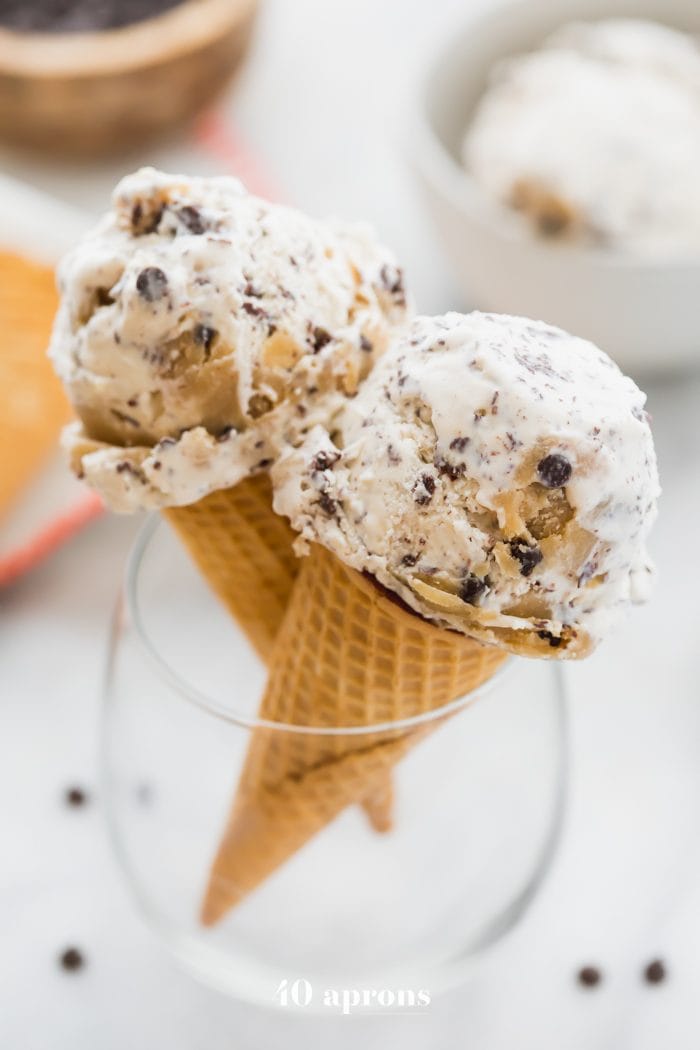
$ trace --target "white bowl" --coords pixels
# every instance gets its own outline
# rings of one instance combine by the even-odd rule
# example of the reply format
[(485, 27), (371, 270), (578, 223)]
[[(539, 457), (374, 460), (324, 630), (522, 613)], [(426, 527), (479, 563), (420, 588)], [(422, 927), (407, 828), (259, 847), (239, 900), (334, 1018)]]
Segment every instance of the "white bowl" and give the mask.
[(516, 214), (488, 199), (461, 165), (460, 148), (470, 116), (487, 83), (489, 71), (501, 58), (531, 50), (551, 31), (569, 21), (621, 16), (646, 18), (700, 34), (700, 3), (696, 0), (513, 0), (474, 16), (439, 49), (424, 74), (414, 103), (410, 141), (416, 167), (433, 217), (470, 303), (481, 309), (518, 314), (547, 321), (595, 341), (630, 372), (677, 367), (700, 360), (700, 257), (667, 262), (625, 256), (598, 248), (556, 244), (539, 239)]

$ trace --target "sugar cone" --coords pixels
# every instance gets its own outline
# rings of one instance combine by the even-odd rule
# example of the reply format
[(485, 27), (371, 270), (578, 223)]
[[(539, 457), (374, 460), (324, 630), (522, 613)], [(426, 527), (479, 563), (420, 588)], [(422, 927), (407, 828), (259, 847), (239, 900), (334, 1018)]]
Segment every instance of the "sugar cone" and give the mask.
[(292, 549), (295, 536), (285, 519), (273, 512), (271, 482), (266, 474), (246, 479), (232, 488), (214, 492), (193, 505), (168, 509), (163, 512), (208, 583), (236, 620), (263, 661), (269, 660), (275, 638), (281, 625), (300, 564)]
[[(261, 707), (261, 718), (302, 727), (360, 727), (395, 722), (433, 711), (482, 685), (506, 659), (504, 652), (428, 623), (366, 578), (345, 566), (322, 548), (316, 547), (301, 569), (274, 647), (268, 684)], [(229, 820), (213, 865), (201, 912), (202, 923), (210, 926), (263, 881), (351, 803), (368, 794), (380, 794), (395, 763), (435, 727), (435, 720), (409, 728), (353, 734), (327, 735), (260, 728), (254, 732)]]
[[(295, 535), (285, 519), (273, 512), (271, 482), (266, 474), (244, 480), (234, 487), (212, 493), (193, 505), (167, 509), (164, 515), (176, 532), (205, 579), (236, 620), (264, 662), (268, 663), (301, 563), (292, 550)], [(369, 819), (376, 831), (385, 831), (392, 825), (392, 784), (388, 781), (361, 801)]]

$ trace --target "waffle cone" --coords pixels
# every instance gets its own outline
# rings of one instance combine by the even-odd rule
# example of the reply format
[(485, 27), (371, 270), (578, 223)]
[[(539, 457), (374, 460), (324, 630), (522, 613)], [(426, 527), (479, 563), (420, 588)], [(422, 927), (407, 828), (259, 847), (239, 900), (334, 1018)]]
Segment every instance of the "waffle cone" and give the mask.
[[(397, 722), (431, 712), (481, 686), (505, 660), (505, 653), (426, 622), (370, 580), (345, 566), (324, 549), (316, 546), (302, 567), (275, 643), (268, 684), (261, 707), (261, 718), (292, 726), (317, 728), (362, 727)], [(224, 836), (213, 864), (201, 914), (203, 923), (210, 926), (262, 882), (350, 804), (366, 796), (380, 797), (395, 764), (445, 718), (401, 729), (334, 734), (259, 728), (254, 732)]]
[[(263, 661), (269, 663), (275, 639), (281, 626), (301, 563), (291, 548), (296, 535), (284, 519), (273, 512), (271, 483), (267, 474), (247, 478), (233, 488), (214, 492), (193, 505), (168, 509), (163, 512), (207, 582), (235, 619)], [(388, 781), (361, 801), (370, 822), (377, 831), (387, 831), (392, 821), (392, 784)]]

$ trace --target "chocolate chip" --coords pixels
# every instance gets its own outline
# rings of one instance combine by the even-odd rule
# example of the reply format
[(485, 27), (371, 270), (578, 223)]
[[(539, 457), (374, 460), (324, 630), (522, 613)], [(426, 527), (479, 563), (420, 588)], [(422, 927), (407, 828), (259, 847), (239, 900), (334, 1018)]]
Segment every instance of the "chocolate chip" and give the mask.
[(248, 281), (244, 287), (244, 294), (249, 297), (256, 298), (262, 298), (263, 294), (251, 281)]
[(459, 597), (465, 602), (474, 606), (488, 589), (489, 585), (488, 578), (482, 578), (470, 572), (463, 577), (459, 592)]
[(152, 804), (154, 797), (154, 790), (152, 784), (145, 782), (138, 785), (135, 791), (136, 802), (140, 805), (146, 807)]
[(447, 476), (450, 480), (455, 481), (464, 475), (465, 467), (465, 463), (453, 464), (441, 457), (436, 457), (434, 463), (438, 471), (441, 476)]
[(543, 458), (537, 465), (537, 472), (539, 480), (545, 487), (553, 489), (560, 488), (566, 485), (572, 476), (572, 466), (566, 457), (556, 452)]
[(60, 965), (66, 972), (75, 972), (83, 968), (85, 964), (85, 960), (81, 951), (75, 947), (69, 947), (62, 952), (59, 958)]
[(406, 301), (404, 282), (404, 277), (402, 269), (394, 265), (384, 264), (380, 271), (380, 278), (383, 286), (395, 299), (398, 305), (405, 305)]
[(335, 453), (322, 450), (314, 458), (312, 462), (313, 469), (317, 471), (324, 471), (333, 468), (340, 458), (340, 453)]
[(456, 451), (460, 452), (464, 452), (470, 440), (468, 437), (456, 437), (450, 444), (450, 449)]
[(196, 235), (201, 235), (206, 232), (207, 226), (200, 211), (196, 207), (188, 205), (178, 209), (177, 214), (179, 219), (191, 234)]
[(76, 808), (82, 807), (88, 801), (87, 796), (84, 790), (78, 787), (72, 787), (65, 789), (64, 798), (66, 805)]
[(401, 565), (408, 567), (412, 567), (416, 565), (419, 559), (419, 555), (409, 553), (404, 555), (401, 561)]
[(318, 504), (327, 515), (331, 517), (335, 515), (337, 510), (337, 503), (325, 492), (320, 494)]
[(426, 505), (430, 502), (435, 491), (436, 484), (433, 476), (429, 474), (423, 474), (414, 487), (414, 498), (416, 503), (422, 506)]
[(521, 564), (520, 572), (522, 576), (529, 577), (537, 565), (542, 561), (543, 557), (541, 550), (536, 546), (532, 546), (522, 540), (517, 539), (510, 542), (510, 549), (511, 555)]
[(250, 316), (258, 318), (262, 318), (267, 316), (265, 310), (261, 307), (249, 302), (244, 302), (242, 305), (243, 310)]
[(313, 330), (313, 347), (314, 353), (320, 352), (332, 339), (332, 337), (328, 331), (321, 327), (315, 327)]
[(197, 324), (194, 329), (194, 339), (196, 344), (203, 346), (208, 355), (214, 340), (217, 334), (217, 330), (203, 324)]
[(557, 648), (563, 644), (563, 638), (554, 635), (550, 632), (546, 630), (537, 631), (538, 637), (549, 642), (550, 647)]
[(360, 338), (360, 348), (362, 352), (371, 353), (373, 350), (373, 343), (363, 334)]
[(147, 302), (155, 302), (163, 298), (166, 293), (168, 284), (167, 278), (163, 270), (157, 267), (148, 267), (139, 274), (136, 281), (136, 288), (140, 296)]
[(645, 982), (654, 985), (662, 983), (667, 979), (667, 971), (664, 962), (660, 959), (655, 959), (646, 966), (643, 973)]
[(593, 966), (585, 966), (579, 970), (577, 977), (578, 982), (582, 987), (591, 988), (598, 986), (602, 980), (602, 974), (600, 970)]

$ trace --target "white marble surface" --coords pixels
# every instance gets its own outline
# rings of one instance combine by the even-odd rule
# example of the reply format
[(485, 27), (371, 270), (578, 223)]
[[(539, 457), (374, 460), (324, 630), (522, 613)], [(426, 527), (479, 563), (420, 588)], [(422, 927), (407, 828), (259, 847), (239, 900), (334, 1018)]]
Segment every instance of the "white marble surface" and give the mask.
[[(665, 494), (653, 545), (661, 576), (654, 603), (635, 614), (617, 640), (570, 674), (574, 753), (571, 800), (565, 841), (547, 885), (525, 921), (465, 988), (438, 1001), (421, 1017), (313, 1020), (245, 1008), (195, 984), (178, 970), (136, 915), (113, 867), (97, 804), (81, 811), (63, 808), (60, 793), (69, 782), (95, 786), (97, 702), (110, 609), (135, 522), (105, 519), (0, 600), (0, 1047), (9, 1050), (201, 1050), (339, 1046), (498, 1050), (694, 1050), (700, 1043), (700, 730), (698, 633), (692, 590), (699, 583), (695, 533), (700, 510), (699, 376), (649, 384)], [(294, 0), (268, 0), (251, 63), (229, 110), (291, 199), (318, 213), (333, 211), (370, 218), (406, 259), (421, 310), (431, 311), (461, 304), (411, 185), (400, 151), (401, 108), (411, 68), (430, 34), (467, 5), (465, 0)], [(2, 155), (0, 166), (83, 206), (99, 209), (117, 170), (113, 164), (89, 173), (51, 169)], [(85, 972), (68, 978), (55, 965), (56, 952), (67, 943), (79, 943), (90, 960)], [(596, 992), (581, 993), (571, 977), (579, 965), (589, 961), (602, 966), (607, 979)], [(659, 953), (667, 961), (671, 978), (657, 989), (642, 985), (639, 970)], [(178, 144), (147, 159), (180, 167), (208, 164)]]

